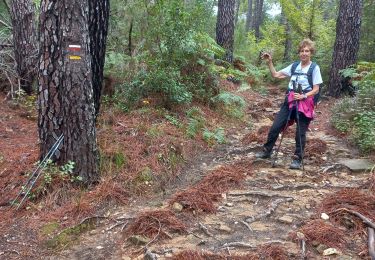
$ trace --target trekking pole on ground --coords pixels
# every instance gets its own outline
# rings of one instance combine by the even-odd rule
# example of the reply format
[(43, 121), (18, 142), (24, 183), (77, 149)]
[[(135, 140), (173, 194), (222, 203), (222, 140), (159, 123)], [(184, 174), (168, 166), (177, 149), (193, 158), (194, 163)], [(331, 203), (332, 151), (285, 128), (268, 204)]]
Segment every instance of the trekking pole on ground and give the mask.
[(282, 131), (282, 136), (281, 136), (279, 144), (276, 150), (275, 156), (272, 162), (272, 166), (270, 167), (274, 168), (275, 167), (277, 158), (281, 145), (283, 139), (286, 131), (288, 127), (288, 124), (290, 120), (292, 111), (294, 110), (292, 109), (290, 109), (289, 112), (285, 126), (283, 130)]

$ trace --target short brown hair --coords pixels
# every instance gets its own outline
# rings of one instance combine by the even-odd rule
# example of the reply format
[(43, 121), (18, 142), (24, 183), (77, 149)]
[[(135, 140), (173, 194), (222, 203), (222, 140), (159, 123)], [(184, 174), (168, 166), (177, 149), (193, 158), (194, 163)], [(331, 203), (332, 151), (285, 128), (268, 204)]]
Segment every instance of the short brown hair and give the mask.
[(315, 44), (312, 40), (308, 39), (303, 39), (300, 43), (298, 47), (298, 52), (300, 52), (303, 48), (308, 47), (311, 53), (314, 54), (316, 49), (315, 48)]

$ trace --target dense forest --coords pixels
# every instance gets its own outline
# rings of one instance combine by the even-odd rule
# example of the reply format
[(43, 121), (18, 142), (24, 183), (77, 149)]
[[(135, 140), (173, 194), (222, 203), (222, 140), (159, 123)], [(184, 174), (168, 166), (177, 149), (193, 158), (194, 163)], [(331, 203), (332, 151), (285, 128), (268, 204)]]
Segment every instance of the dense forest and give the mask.
[[(298, 46), (302, 39), (311, 39), (317, 47), (311, 59), (319, 65), (322, 77), (316, 127), (310, 127), (311, 132), (323, 130), (338, 139), (334, 145), (344, 143), (352, 149), (351, 157), (374, 159), (375, 146), (375, 55), (374, 0), (125, 0), (0, 0), (0, 89), (2, 106), (0, 136), (0, 209), (5, 218), (0, 225), (9, 236), (20, 225), (23, 239), (33, 240), (37, 249), (43, 243), (44, 256), (50, 256), (70, 245), (82, 234), (99, 226), (99, 218), (114, 208), (127, 207), (126, 212), (133, 208), (131, 201), (141, 198), (147, 200), (162, 193), (171, 195), (168, 208), (159, 209), (151, 214), (119, 220), (108, 213), (116, 222), (110, 229), (121, 227), (122, 236), (138, 235), (148, 237), (141, 248), (130, 250), (132, 257), (140, 253), (147, 259), (168, 254), (149, 250), (150, 246), (164, 239), (171, 239), (170, 229), (184, 234), (189, 217), (176, 218), (172, 210), (194, 212), (216, 213), (214, 202), (218, 202), (252, 174), (259, 167), (245, 158), (229, 167), (198, 179), (193, 176), (194, 162), (208, 154), (218, 155), (225, 146), (252, 152), (254, 142), (258, 149), (269, 129), (262, 131), (263, 123), (274, 118), (279, 101), (274, 101), (286, 91), (287, 81), (274, 79), (262, 57), (266, 53), (271, 54), (277, 72), (299, 59)], [(372, 166), (366, 169), (361, 189), (346, 189), (333, 194), (326, 193), (323, 201), (314, 202), (318, 213), (331, 213), (333, 224), (320, 223), (320, 217), (312, 217), (311, 222), (296, 225), (290, 239), (303, 248), (300, 253), (306, 260), (305, 243), (313, 249), (326, 244), (326, 249), (335, 248), (343, 250), (346, 241), (339, 239), (344, 227), (355, 233), (359, 245), (350, 247), (350, 256), (375, 257), (374, 247), (364, 254), (363, 244), (374, 235), (375, 208), (373, 204), (375, 183), (374, 170)], [(330, 140), (307, 141), (306, 160), (319, 169), (307, 167), (306, 172), (321, 174), (314, 185), (319, 186), (330, 170), (337, 172), (338, 147), (327, 149)], [(297, 259), (297, 253), (283, 252), (264, 244), (255, 247), (256, 253), (245, 255), (243, 259), (257, 259), (266, 255), (273, 259)], [(176, 259), (238, 259), (213, 254), (215, 250), (204, 255), (192, 251), (171, 255)], [(0, 247), (0, 255), (27, 259), (26, 251)], [(269, 207), (269, 216), (280, 203), (290, 202), (285, 194)], [(173, 194), (172, 189), (178, 182), (187, 192)], [(335, 238), (312, 234), (320, 226), (319, 232), (336, 234)], [(209, 237), (214, 237), (200, 221), (199, 228)], [(251, 232), (253, 219), (242, 221)], [(26, 239), (28, 225), (32, 226), (32, 235)], [(347, 182), (336, 187), (352, 188)], [(194, 184), (191, 193), (184, 185)], [(228, 248), (242, 247), (232, 243)], [(30, 222), (25, 222), (25, 218), (32, 215)], [(315, 152), (323, 147), (329, 151)], [(344, 222), (350, 218), (351, 226)], [(122, 248), (119, 255), (126, 255)], [(126, 227), (131, 218), (134, 222)], [(268, 196), (259, 192), (257, 196)]]

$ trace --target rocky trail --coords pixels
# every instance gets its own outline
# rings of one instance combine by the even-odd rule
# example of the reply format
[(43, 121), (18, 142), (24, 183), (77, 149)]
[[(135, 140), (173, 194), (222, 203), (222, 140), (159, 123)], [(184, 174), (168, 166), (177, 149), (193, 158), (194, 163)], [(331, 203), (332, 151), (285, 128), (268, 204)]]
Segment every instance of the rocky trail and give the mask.
[[(355, 150), (347, 146), (343, 140), (328, 131), (328, 103), (322, 102), (318, 109), (317, 119), (312, 123), (309, 131), (304, 170), (292, 170), (288, 168), (294, 148), (294, 125), (290, 128), (283, 141), (275, 168), (271, 167), (271, 160), (255, 159), (255, 153), (261, 146), (261, 140), (243, 142), (249, 135), (272, 123), (271, 119), (278, 107), (257, 107), (259, 116), (254, 124), (254, 129), (233, 129), (227, 144), (219, 149), (204, 155), (187, 165), (179, 181), (167, 189), (165, 193), (151, 198), (134, 200), (126, 207), (114, 209), (103, 216), (85, 220), (96, 227), (83, 234), (69, 248), (60, 251), (47, 259), (180, 259), (187, 250), (217, 254), (209, 258), (195, 258), (199, 259), (221, 259), (227, 255), (230, 259), (250, 259), (249, 253), (258, 252), (259, 257), (269, 259), (363, 259), (363, 255), (367, 255), (367, 247), (362, 248), (364, 252), (357, 252), (362, 245), (357, 235), (352, 237), (349, 247), (332, 249), (316, 240), (307, 245), (303, 232), (296, 233), (304, 223), (312, 219), (321, 220), (320, 203), (329, 194), (347, 188), (366, 188), (370, 177), (370, 171), (353, 166), (354, 171), (343, 165), (350, 159), (358, 159), (359, 155)], [(187, 210), (183, 202), (170, 202), (177, 193), (196, 187), (200, 188), (199, 183), (205, 176), (223, 167), (242, 165), (244, 178), (221, 193), (215, 202), (215, 210), (211, 212)], [(165, 222), (160, 218), (150, 217), (156, 224), (156, 230), (151, 237), (130, 234), (127, 230), (139, 215), (143, 212), (159, 211), (161, 209), (169, 210), (177, 220), (185, 224), (185, 231), (179, 232), (167, 231)], [(262, 253), (271, 246), (284, 248), (276, 258)], [(193, 259), (186, 253), (184, 259)], [(309, 151), (309, 146), (316, 149)], [(298, 237), (293, 237), (293, 231)], [(331, 212), (326, 212), (329, 217)]]

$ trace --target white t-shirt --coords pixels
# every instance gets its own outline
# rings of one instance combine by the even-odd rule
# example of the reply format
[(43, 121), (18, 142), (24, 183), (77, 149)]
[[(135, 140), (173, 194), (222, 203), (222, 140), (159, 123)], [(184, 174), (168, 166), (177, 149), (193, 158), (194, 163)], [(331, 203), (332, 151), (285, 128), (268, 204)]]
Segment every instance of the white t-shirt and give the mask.
[[(295, 73), (300, 73), (304, 75), (295, 75), (291, 76), (291, 69), (293, 64), (289, 65), (289, 66), (281, 70), (280, 72), (289, 77), (291, 77), (288, 85), (288, 89), (291, 90), (293, 89), (293, 82), (294, 80), (297, 84), (301, 84), (302, 88), (303, 91), (308, 90), (312, 90), (312, 86), (309, 85), (309, 83), (307, 73), (312, 63), (311, 62), (309, 66), (307, 66), (302, 69), (301, 68), (301, 64), (300, 62), (296, 68)], [(323, 83), (322, 77), (320, 71), (320, 69), (318, 65), (316, 65), (313, 71), (312, 75), (312, 79), (313, 85), (318, 85), (322, 83)]]

